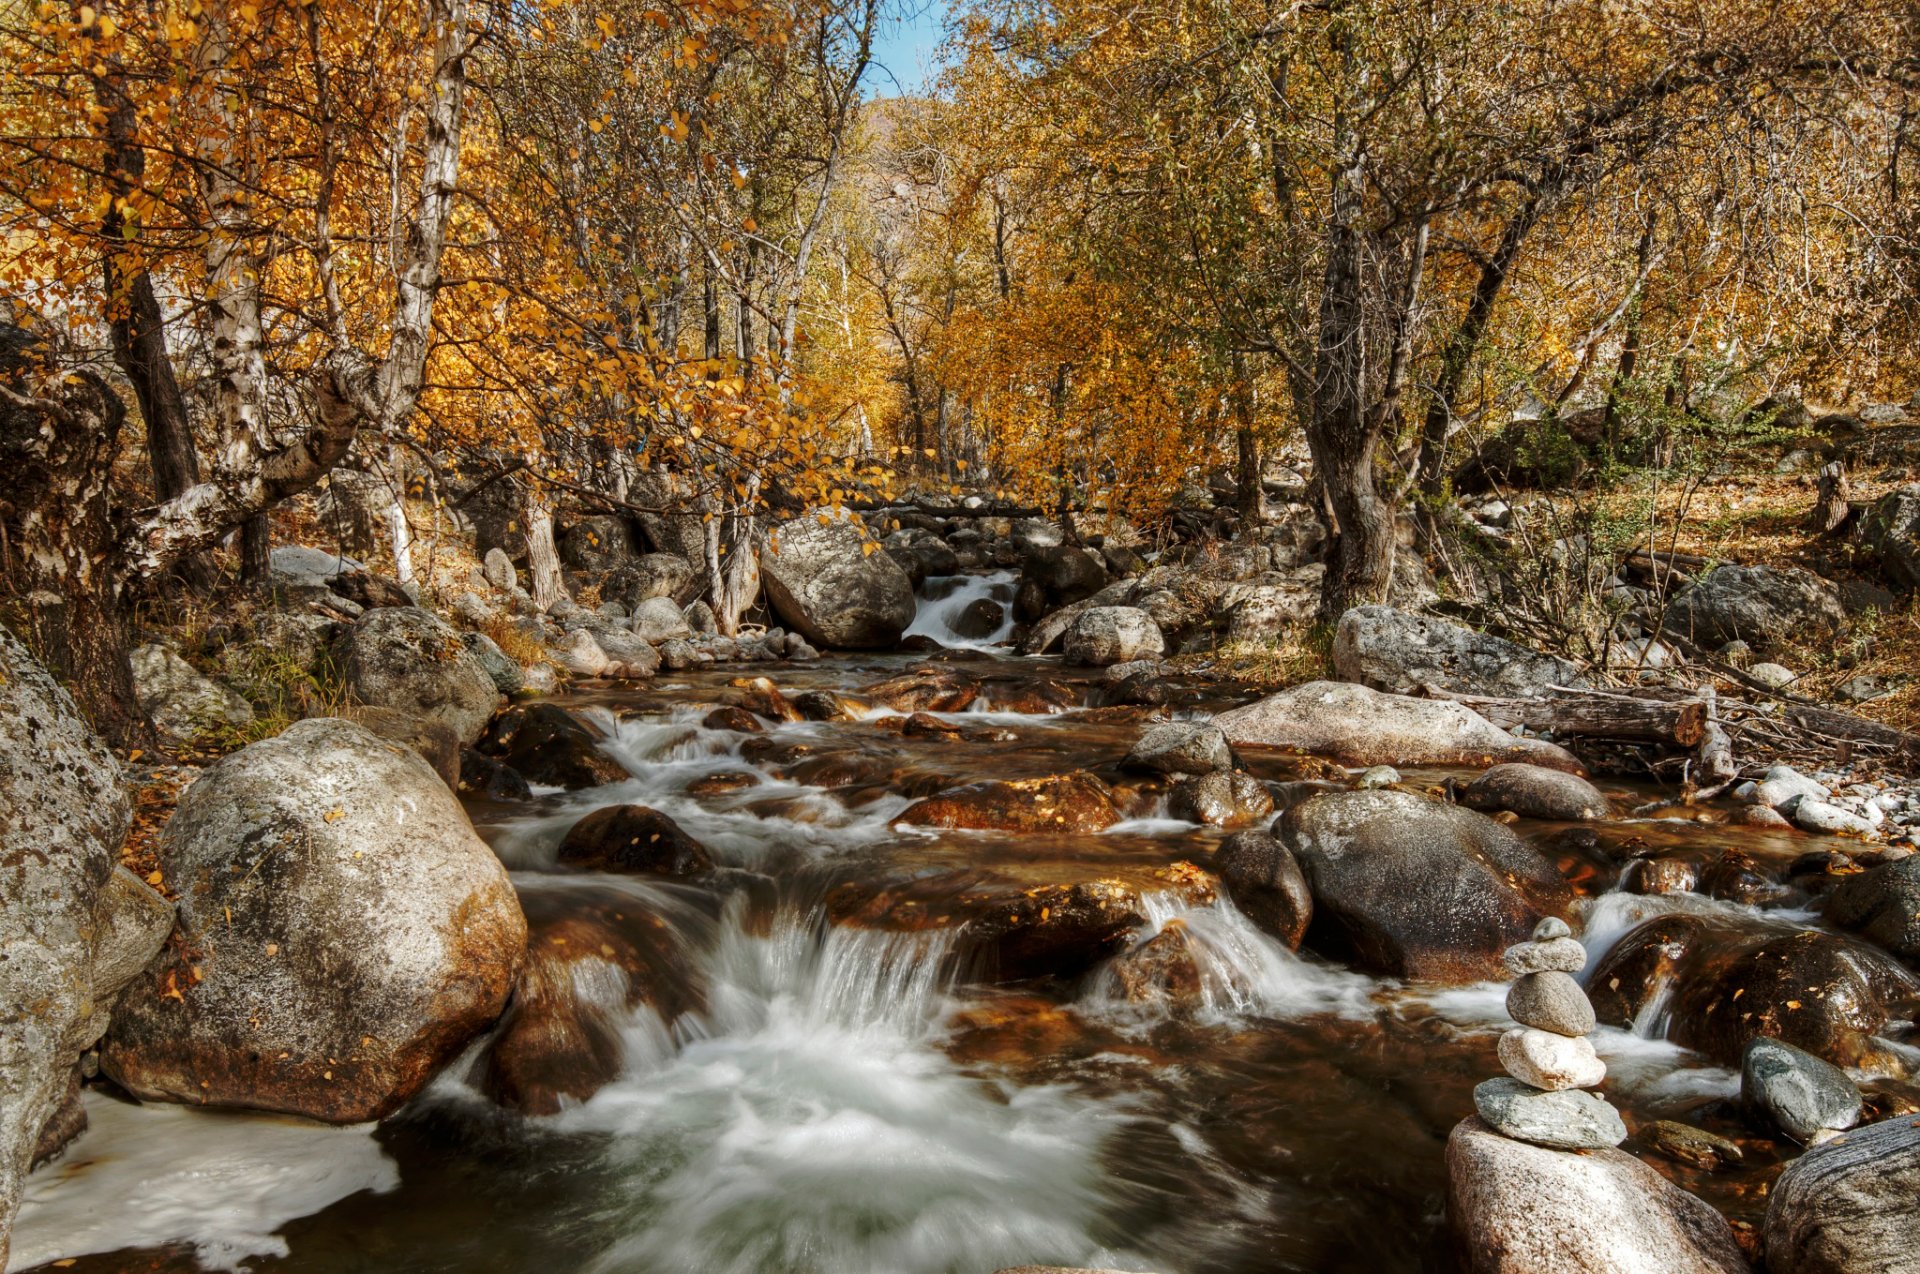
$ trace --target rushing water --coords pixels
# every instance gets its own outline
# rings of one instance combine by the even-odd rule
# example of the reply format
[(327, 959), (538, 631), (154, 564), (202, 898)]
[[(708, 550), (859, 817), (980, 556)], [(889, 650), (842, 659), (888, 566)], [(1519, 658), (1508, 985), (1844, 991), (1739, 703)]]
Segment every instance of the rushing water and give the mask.
[[(507, 864), (535, 923), (589, 906), (649, 917), (660, 935), (658, 975), (686, 993), (625, 1006), (621, 977), (592, 991), (617, 1017), (619, 1075), (590, 1098), (543, 1118), (507, 1113), (481, 1093), (473, 1060), (454, 1066), (409, 1110), (379, 1128), (326, 1129), (287, 1120), (131, 1105), (91, 1093), (92, 1132), (30, 1183), (10, 1269), (71, 1257), (79, 1271), (231, 1269), (326, 1272), (587, 1270), (730, 1274), (983, 1274), (1011, 1264), (1052, 1263), (1162, 1272), (1446, 1270), (1441, 1148), (1477, 1081), (1495, 1073), (1504, 988), (1408, 989), (1284, 950), (1222, 898), (1207, 902), (1167, 883), (1173, 864), (1207, 861), (1219, 833), (1171, 819), (1147, 796), (1107, 835), (1040, 837), (893, 830), (889, 822), (916, 795), (975, 779), (1110, 768), (1140, 729), (1139, 713), (1004, 711), (1038, 683), (1083, 703), (1089, 684), (1053, 663), (971, 652), (950, 665), (985, 684), (958, 737), (903, 733), (898, 714), (876, 709), (849, 723), (780, 725), (754, 736), (700, 725), (739, 669), (686, 674), (581, 699), (631, 778), (588, 792), (541, 794), (531, 806), (474, 804), (475, 823)], [(1199, 974), (1197, 993), (1176, 1004), (1131, 997), (1110, 964), (1060, 986), (997, 985), (940, 915), (963, 894), (1105, 879), (1137, 887), (1146, 921), (1131, 943), (1182, 942)], [(706, 846), (722, 869), (711, 884), (661, 883), (555, 869), (558, 840), (590, 808), (630, 801), (661, 809)], [(1711, 1123), (1737, 1078), (1666, 1042), (1657, 1009), (1631, 1031), (1601, 1030), (1611, 1096), (1635, 1120), (1674, 1115)], [(1730, 904), (1606, 894), (1588, 901), (1585, 934), (1594, 957), (1653, 910)], [(780, 669), (783, 687), (850, 690), (913, 665), (901, 656)], [(967, 604), (1009, 591), (1005, 577), (941, 583), (914, 628), (945, 641)], [(1687, 1182), (1739, 1216), (1756, 1215), (1750, 1175)], [(845, 917), (904, 899), (935, 922), (859, 927)], [(1638, 831), (1707, 847), (1719, 829), (1641, 823)], [(1217, 707), (1193, 690), (1186, 708)]]

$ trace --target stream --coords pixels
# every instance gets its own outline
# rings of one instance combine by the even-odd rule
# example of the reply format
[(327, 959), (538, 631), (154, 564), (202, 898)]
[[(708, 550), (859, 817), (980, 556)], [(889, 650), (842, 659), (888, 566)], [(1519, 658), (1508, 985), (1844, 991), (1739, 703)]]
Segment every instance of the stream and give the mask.
[[(90, 1132), (28, 1184), (9, 1268), (91, 1271), (601, 1271), (722, 1274), (982, 1274), (1029, 1262), (1186, 1274), (1284, 1270), (1394, 1274), (1447, 1270), (1442, 1149), (1478, 1081), (1496, 1074), (1505, 987), (1414, 988), (1286, 951), (1220, 897), (1195, 896), (1176, 864), (1206, 864), (1222, 832), (1169, 818), (1149, 793), (1127, 821), (1097, 836), (893, 830), (889, 822), (916, 797), (957, 783), (1095, 769), (1107, 774), (1141, 729), (1143, 709), (1082, 709), (1101, 674), (992, 652), (1005, 627), (966, 639), (952, 631), (969, 605), (1007, 591), (1004, 579), (932, 580), (913, 631), (958, 648), (934, 661), (984, 687), (968, 712), (937, 715), (960, 733), (902, 731), (899, 713), (871, 710), (848, 722), (775, 724), (754, 735), (701, 724), (748, 668), (716, 668), (571, 695), (632, 778), (583, 792), (538, 791), (532, 804), (470, 803), (474, 824), (509, 866), (533, 927), (585, 911), (644, 926), (649, 967), (668, 991), (628, 1009), (614, 990), (618, 1077), (555, 1115), (521, 1116), (481, 1093), (477, 1048), (386, 1124), (337, 1130), (273, 1117), (145, 1107), (89, 1092)], [(1106, 964), (1071, 979), (1005, 984), (943, 922), (961, 897), (1099, 879), (1138, 889), (1148, 921), (1134, 941), (1178, 925), (1201, 975), (1180, 1005), (1134, 995)], [(1664, 1040), (1656, 1012), (1629, 1031), (1603, 1027), (1594, 1041), (1610, 1068), (1606, 1091), (1629, 1121), (1674, 1117), (1740, 1136), (1725, 1105), (1739, 1078)], [(620, 802), (656, 807), (706, 846), (721, 870), (700, 884), (555, 869), (558, 840), (588, 810)], [(1636, 920), (1671, 909), (1757, 914), (1696, 896), (1592, 895), (1608, 879), (1551, 824), (1520, 824), (1581, 890), (1590, 963)], [(852, 690), (928, 662), (927, 655), (837, 656), (777, 671), (781, 691)], [(1762, 1148), (1734, 1172), (1662, 1168), (1738, 1220), (1758, 1220), (1773, 1158)], [(1607, 825), (1715, 853), (1735, 834), (1756, 857), (1799, 854), (1809, 839), (1668, 820)], [(1244, 698), (1220, 687), (1177, 683), (1176, 712), (1209, 711)], [(1249, 753), (1249, 767), (1287, 792), (1281, 762)], [(1811, 925), (1805, 913), (1774, 911), (1773, 922)]]

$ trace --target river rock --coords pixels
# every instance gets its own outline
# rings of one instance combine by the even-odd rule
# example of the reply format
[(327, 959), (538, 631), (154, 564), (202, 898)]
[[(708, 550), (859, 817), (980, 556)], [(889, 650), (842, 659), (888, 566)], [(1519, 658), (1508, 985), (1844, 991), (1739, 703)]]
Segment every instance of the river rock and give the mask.
[(1570, 1037), (1584, 1037), (1592, 1033), (1597, 1025), (1593, 1006), (1578, 982), (1564, 971), (1544, 971), (1523, 975), (1510, 985), (1506, 999), (1506, 1009), (1510, 1017), (1521, 1025)]
[(1184, 922), (1177, 919), (1167, 922), (1158, 933), (1108, 962), (1107, 969), (1111, 985), (1123, 1000), (1135, 1005), (1161, 1009), (1174, 1016), (1182, 1016), (1198, 1008), (1203, 992), (1203, 978)]
[(1797, 1142), (1808, 1143), (1823, 1130), (1843, 1130), (1853, 1127), (1861, 1117), (1862, 1099), (1859, 1089), (1843, 1071), (1818, 1057), (1778, 1040), (1762, 1037), (1748, 1043), (1741, 1064), (1741, 1095), (1748, 1108)]
[(1920, 1119), (1897, 1117), (1836, 1136), (1790, 1162), (1774, 1184), (1764, 1225), (1769, 1274), (1910, 1274), (1920, 1267), (1920, 1212), (1914, 1204), (1920, 1197)]
[(663, 596), (641, 600), (633, 609), (630, 622), (632, 632), (638, 640), (654, 646), (670, 640), (685, 639), (691, 636), (691, 630), (680, 608), (672, 598)]
[(1211, 826), (1244, 827), (1265, 822), (1274, 812), (1273, 798), (1264, 783), (1242, 771), (1217, 771), (1180, 782), (1168, 794), (1168, 811), (1172, 817)]
[(0, 627), (0, 1055), (0, 1268), (6, 1267), (7, 1239), (24, 1179), (43, 1135), (66, 1103), (79, 1057), (105, 1031), (115, 995), (158, 951), (173, 923), (173, 906), (116, 863), (133, 816), (119, 763), (92, 733), (67, 692), (4, 627)]
[(526, 687), (525, 671), (517, 662), (507, 655), (492, 638), (481, 632), (462, 632), (461, 640), (486, 671), (500, 694), (510, 697), (521, 693)]
[(1063, 638), (1063, 653), (1066, 663), (1098, 667), (1160, 656), (1166, 650), (1160, 628), (1145, 610), (1124, 606), (1095, 606), (1079, 614)]
[(1428, 686), (1452, 692), (1499, 697), (1531, 697), (1545, 694), (1551, 687), (1580, 687), (1587, 683), (1576, 666), (1565, 660), (1529, 650), (1508, 641), (1430, 616), (1413, 614), (1385, 605), (1365, 605), (1348, 610), (1339, 620), (1332, 649), (1333, 666), (1340, 678), (1392, 693), (1411, 693)]
[(1312, 892), (1315, 907), (1309, 944), (1375, 973), (1418, 979), (1469, 982), (1500, 975), (1502, 951), (1525, 939), (1543, 917), (1565, 911), (1572, 893), (1554, 866), (1510, 830), (1479, 813), (1398, 791), (1326, 792), (1288, 808), (1277, 825), (1279, 837), (1298, 860)]
[(1175, 775), (1199, 775), (1232, 769), (1233, 763), (1232, 750), (1223, 731), (1210, 721), (1173, 721), (1153, 725), (1145, 730), (1122, 761), (1128, 769)]
[(1138, 892), (1114, 880), (1044, 885), (1012, 893), (996, 892), (973, 902), (974, 915), (961, 929), (967, 944), (981, 954), (992, 975), (1002, 981), (1021, 981), (1043, 977), (1073, 978), (1127, 947), (1133, 932), (1146, 922)]
[(360, 703), (394, 709), (438, 721), (449, 727), (463, 745), (477, 742), (502, 699), (489, 672), (454, 629), (428, 611), (415, 607), (383, 607), (367, 611), (356, 623), (347, 640), (344, 669), (349, 688)]
[(1605, 1079), (1605, 1066), (1588, 1040), (1520, 1026), (1502, 1034), (1498, 1047), (1500, 1060), (1511, 1076), (1538, 1089), (1554, 1091), (1595, 1087)]
[(530, 783), (576, 790), (624, 780), (632, 776), (620, 763), (600, 749), (598, 736), (570, 713), (553, 703), (534, 703), (510, 708), (496, 719), (478, 750), (510, 766)]
[(483, 559), (482, 568), (483, 577), (488, 585), (499, 591), (511, 592), (518, 588), (518, 579), (511, 559), (504, 550), (496, 546), (486, 549)]
[(1508, 948), (1501, 957), (1507, 971), (1517, 977), (1548, 972), (1575, 973), (1584, 968), (1587, 956), (1584, 946), (1573, 937), (1558, 934), (1519, 943)]
[(1920, 484), (1909, 484), (1885, 494), (1872, 506), (1862, 524), (1862, 539), (1879, 560), (1888, 582), (1894, 587), (1907, 590), (1920, 589)]
[(1802, 830), (1819, 834), (1851, 836), (1865, 838), (1875, 835), (1877, 825), (1872, 819), (1832, 803), (1814, 798), (1803, 798), (1793, 805), (1792, 821)]
[(1100, 592), (1108, 583), (1106, 566), (1099, 556), (1081, 547), (1062, 543), (1050, 545), (1031, 545), (1021, 549), (1022, 571), (1016, 602), (1016, 616), (1032, 621), (1050, 611), (1085, 600)]
[(1121, 820), (1110, 789), (1101, 780), (1083, 772), (1041, 778), (977, 783), (960, 787), (916, 802), (895, 818), (894, 825), (1030, 833), (1087, 833), (1101, 831)]
[(1914, 855), (1844, 878), (1828, 897), (1826, 918), (1835, 924), (1861, 933), (1879, 945), (1910, 960), (1920, 959), (1920, 855)]
[(470, 825), (456, 798), (420, 756), (345, 720), (311, 718), (211, 765), (187, 790), (161, 835), (158, 855), (180, 901), (177, 940), (135, 980), (115, 1012), (100, 1064), (114, 1081), (141, 1099), (257, 1108), (344, 1124), (382, 1118), (407, 1101), (501, 1013), (524, 952), (526, 924), (506, 871)]
[(1743, 641), (1762, 654), (1778, 652), (1791, 640), (1804, 641), (1841, 632), (1847, 616), (1837, 587), (1821, 577), (1801, 568), (1724, 564), (1714, 568), (1672, 597), (1664, 616), (1665, 629), (1708, 649), (1716, 649), (1733, 640)]
[(645, 602), (656, 599), (680, 600), (684, 597), (696, 574), (695, 568), (689, 560), (674, 553), (646, 553), (606, 573), (599, 581), (601, 599), (622, 605), (631, 615)]
[(383, 739), (411, 748), (425, 759), (451, 790), (459, 791), (462, 744), (443, 722), (388, 708), (356, 705), (341, 710), (340, 717), (356, 722)]
[(761, 552), (761, 570), (768, 601), (781, 620), (819, 647), (834, 649), (888, 648), (894, 645), (915, 617), (916, 605), (912, 584), (896, 563), (863, 534), (862, 525), (854, 515), (813, 511), (775, 528)]
[(563, 564), (569, 569), (598, 576), (629, 563), (638, 555), (633, 530), (625, 518), (617, 515), (588, 515), (573, 523), (559, 538), (558, 551)]
[(462, 749), (458, 791), (464, 796), (480, 797), (500, 801), (522, 801), (532, 799), (532, 791), (526, 779), (507, 765), (474, 749)]
[(711, 872), (714, 864), (706, 849), (668, 816), (652, 808), (635, 804), (604, 806), (585, 815), (570, 828), (557, 850), (557, 860), (561, 865), (607, 871), (694, 878)]
[(198, 672), (181, 656), (164, 645), (150, 644), (134, 648), (130, 657), (136, 698), (140, 707), (161, 731), (180, 740), (192, 740), (209, 731), (220, 727), (239, 728), (250, 724), (255, 717), (251, 705), (235, 691)]
[(1513, 736), (1460, 703), (1388, 694), (1351, 684), (1315, 680), (1216, 716), (1215, 720), (1233, 744), (1282, 748), (1329, 757), (1348, 765), (1487, 765), (1497, 761), (1524, 760), (1577, 773), (1581, 767), (1571, 754), (1551, 743)]
[(1476, 1117), (1457, 1124), (1447, 1143), (1448, 1213), (1473, 1274), (1748, 1274), (1749, 1267), (1726, 1220), (1708, 1204), (1671, 1183), (1630, 1154), (1611, 1148), (1574, 1153), (1535, 1146), (1498, 1134)]
[(1745, 1160), (1744, 1152), (1736, 1142), (1694, 1126), (1670, 1120), (1656, 1120), (1642, 1126), (1636, 1133), (1636, 1140), (1650, 1150), (1674, 1162), (1683, 1163), (1703, 1171), (1717, 1172), (1739, 1165)]
[(1213, 865), (1235, 906), (1255, 924), (1293, 950), (1298, 950), (1305, 938), (1312, 915), (1313, 902), (1308, 883), (1291, 851), (1271, 834), (1263, 831), (1242, 831), (1226, 838), (1215, 854)]
[(982, 641), (995, 635), (1000, 629), (1005, 619), (1005, 609), (1001, 603), (990, 598), (979, 598), (966, 605), (952, 623), (952, 629), (956, 636), (969, 641)]
[(1599, 1149), (1618, 1146), (1628, 1134), (1618, 1112), (1601, 1096), (1576, 1089), (1546, 1091), (1507, 1076), (1486, 1080), (1474, 1088), (1474, 1105), (1481, 1119), (1502, 1135), (1544, 1147), (1567, 1150)]
[(1479, 810), (1506, 810), (1524, 817), (1561, 821), (1586, 821), (1604, 818), (1608, 811), (1608, 800), (1592, 783), (1577, 775), (1532, 764), (1510, 763), (1491, 766), (1460, 793), (1462, 803)]

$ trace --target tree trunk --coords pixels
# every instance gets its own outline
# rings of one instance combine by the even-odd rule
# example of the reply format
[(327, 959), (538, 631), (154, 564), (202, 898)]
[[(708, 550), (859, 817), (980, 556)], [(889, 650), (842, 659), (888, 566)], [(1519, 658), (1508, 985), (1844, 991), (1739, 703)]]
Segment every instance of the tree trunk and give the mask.
[(262, 587), (268, 582), (270, 571), (271, 533), (267, 514), (256, 514), (242, 525), (238, 541), (240, 554), (240, 574), (242, 582), (250, 587)]
[(404, 500), (407, 480), (404, 453), (397, 447), (390, 447), (387, 468), (389, 499), (385, 513), (395, 570), (395, 579), (402, 584), (411, 583), (414, 577), (412, 558), (413, 535)]
[(545, 501), (529, 484), (526, 525), (531, 593), (535, 603), (542, 611), (548, 611), (568, 592), (557, 551), (551, 512)]
[(1244, 526), (1253, 527), (1261, 521), (1262, 499), (1261, 469), (1258, 442), (1255, 432), (1254, 390), (1244, 354), (1236, 351), (1232, 358), (1232, 397), (1236, 423), (1236, 482), (1237, 510)]
[(151, 743), (153, 729), (135, 698), (118, 573), (111, 559), (114, 536), (110, 483), (121, 445), (124, 411), (117, 396), (97, 377), (83, 372), (64, 379), (45, 360), (45, 351), (22, 329), (0, 326), (0, 470), (8, 474), (4, 497), (0, 497), (0, 583), (34, 653), (67, 687), (96, 730), (121, 748)]

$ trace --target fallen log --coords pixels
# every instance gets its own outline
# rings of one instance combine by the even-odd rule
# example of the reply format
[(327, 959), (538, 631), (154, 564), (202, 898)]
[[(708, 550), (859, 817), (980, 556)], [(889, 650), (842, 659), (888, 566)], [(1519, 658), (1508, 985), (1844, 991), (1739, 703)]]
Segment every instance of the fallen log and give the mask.
[(1558, 739), (1583, 739), (1662, 744), (1692, 749), (1702, 741), (1709, 713), (1705, 701), (1697, 697), (1672, 699), (1571, 691), (1540, 698), (1503, 698), (1443, 692), (1428, 688), (1428, 696), (1459, 701), (1507, 730), (1517, 726)]

